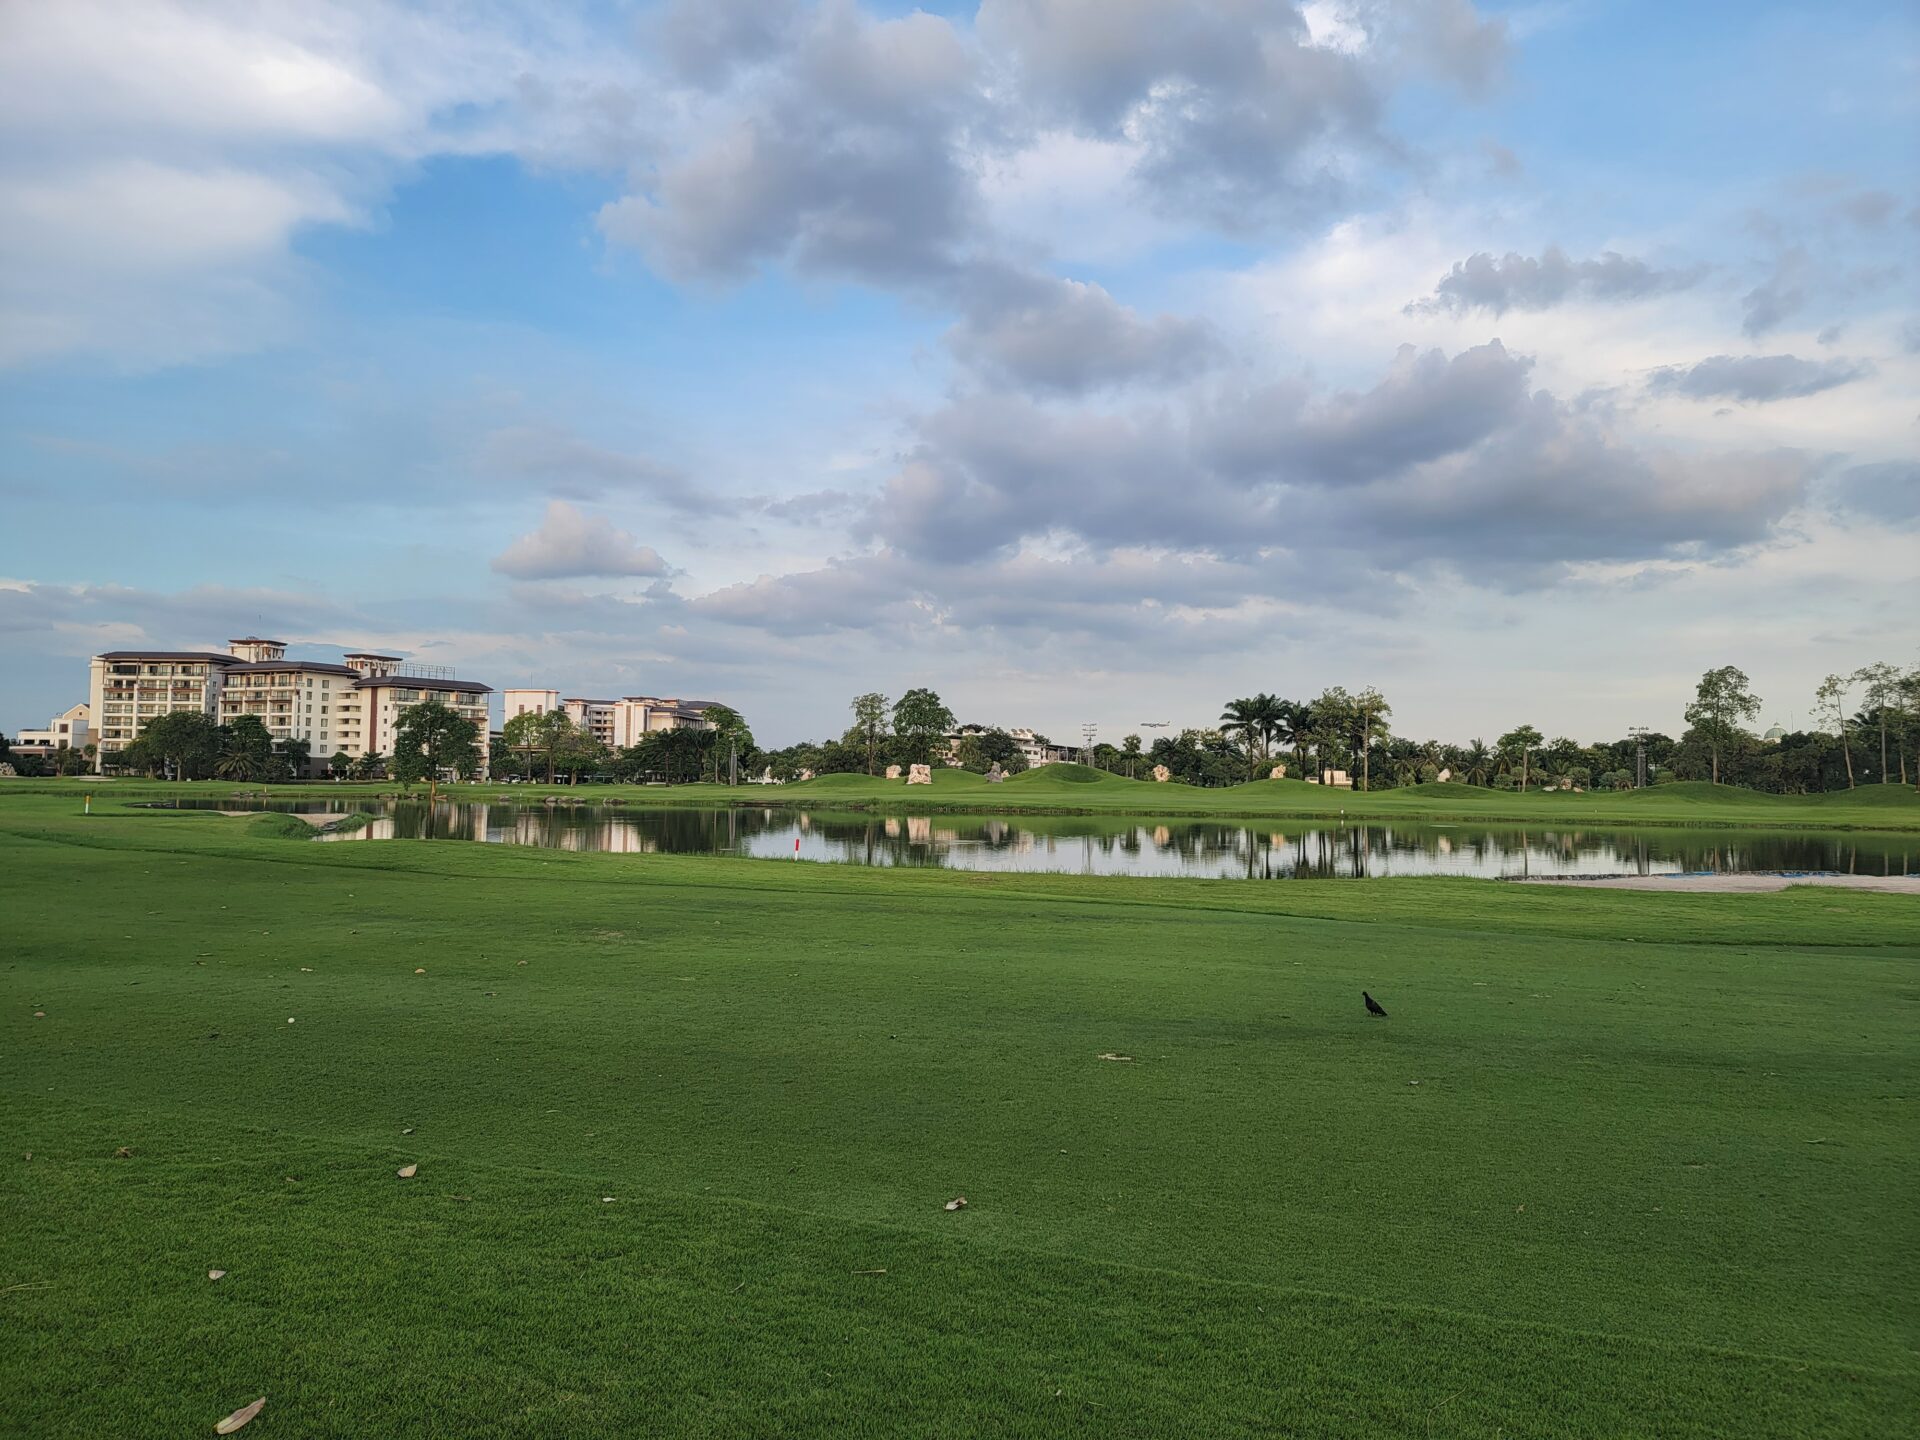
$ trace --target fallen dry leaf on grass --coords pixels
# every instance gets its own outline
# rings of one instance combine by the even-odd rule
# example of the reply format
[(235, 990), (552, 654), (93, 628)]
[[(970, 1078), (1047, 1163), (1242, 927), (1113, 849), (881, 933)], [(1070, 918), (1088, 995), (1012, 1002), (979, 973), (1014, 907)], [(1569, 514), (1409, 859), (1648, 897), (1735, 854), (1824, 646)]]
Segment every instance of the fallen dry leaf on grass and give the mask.
[(313, 967), (300, 967), (301, 973), (313, 973)]
[(210, 1269), (207, 1273), (209, 1281), (217, 1281), (225, 1276), (227, 1272), (222, 1269)]
[(413, 1178), (417, 1172), (418, 1167), (417, 1163), (411, 1163), (400, 1168), (396, 1173), (398, 1178)]
[(34, 1018), (46, 1018), (46, 1012), (36, 1010), (34, 1013)]
[(969, 1202), (964, 1196), (958, 1196), (946, 1203), (944, 1208), (948, 1211), (956, 1211), (967, 1207)]
[(424, 968), (416, 968), (413, 973), (420, 975), (427, 973)]
[(406, 1127), (400, 1132), (404, 1135), (408, 1135), (414, 1133), (414, 1127)]
[(1113, 1052), (1106, 1052), (1097, 1057), (1103, 1061), (1132, 1063), (1134, 1057)]
[(884, 1275), (889, 1272), (884, 1268), (877, 1268), (875, 1269), (858, 1270), (851, 1273), (857, 1275)]
[(116, 1149), (115, 1154), (115, 1158), (132, 1158), (134, 1152), (131, 1147), (122, 1146)]
[(264, 1396), (223, 1418), (216, 1426), (215, 1431), (216, 1435), (229, 1435), (239, 1430), (246, 1425), (260, 1413), (267, 1401)]

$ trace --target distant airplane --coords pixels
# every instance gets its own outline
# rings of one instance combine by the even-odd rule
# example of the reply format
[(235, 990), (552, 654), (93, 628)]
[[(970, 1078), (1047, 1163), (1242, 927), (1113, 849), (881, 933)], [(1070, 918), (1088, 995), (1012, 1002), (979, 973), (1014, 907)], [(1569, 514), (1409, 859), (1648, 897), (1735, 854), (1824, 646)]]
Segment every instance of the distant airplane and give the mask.
[(1171, 722), (1138, 722), (1142, 728), (1166, 728)]

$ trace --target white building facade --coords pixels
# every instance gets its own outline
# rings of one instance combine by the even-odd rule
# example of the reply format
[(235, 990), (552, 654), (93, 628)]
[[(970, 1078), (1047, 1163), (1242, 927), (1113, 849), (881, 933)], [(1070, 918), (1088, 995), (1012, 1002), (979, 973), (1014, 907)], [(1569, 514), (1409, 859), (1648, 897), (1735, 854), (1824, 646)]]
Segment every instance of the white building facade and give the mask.
[(90, 704), (82, 701), (51, 718), (45, 728), (23, 729), (11, 737), (9, 744), (18, 752), (46, 756), (63, 749), (83, 750), (92, 740)]
[(679, 728), (712, 728), (704, 712), (716, 702), (645, 696), (602, 699), (563, 696), (557, 689), (508, 689), (502, 693), (506, 720), (522, 714), (564, 710), (575, 725), (612, 750), (632, 746), (648, 733)]
[(311, 773), (323, 774), (333, 756), (391, 755), (398, 715), (409, 706), (425, 700), (439, 701), (476, 725), (483, 774), (488, 760), (490, 687), (434, 669), (411, 675), (401, 658), (360, 651), (346, 656), (343, 664), (287, 659), (285, 642), (250, 636), (229, 641), (229, 652), (114, 651), (98, 655), (92, 660), (89, 709), (97, 717), (97, 765), (102, 768), (158, 715), (195, 710), (225, 725), (245, 714), (259, 718), (275, 742), (302, 741), (309, 747)]

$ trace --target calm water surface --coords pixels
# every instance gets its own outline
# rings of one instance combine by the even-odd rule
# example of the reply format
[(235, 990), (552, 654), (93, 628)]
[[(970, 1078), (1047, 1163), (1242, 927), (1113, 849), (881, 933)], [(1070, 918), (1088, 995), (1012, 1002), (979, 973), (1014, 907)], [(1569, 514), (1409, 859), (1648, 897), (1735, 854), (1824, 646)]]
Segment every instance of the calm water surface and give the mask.
[(431, 837), (617, 853), (741, 854), (767, 858), (980, 870), (1226, 878), (1356, 878), (1439, 874), (1490, 877), (1814, 870), (1877, 875), (1920, 874), (1920, 836), (1867, 832), (1700, 830), (1573, 825), (1520, 827), (1479, 824), (1241, 821), (1070, 816), (914, 815), (800, 810), (792, 807), (713, 808), (442, 802), (430, 814), (424, 801), (354, 800), (243, 803), (215, 800), (177, 802), (185, 808), (262, 808), (313, 813), (370, 812), (377, 817), (360, 832), (322, 838), (329, 843)]

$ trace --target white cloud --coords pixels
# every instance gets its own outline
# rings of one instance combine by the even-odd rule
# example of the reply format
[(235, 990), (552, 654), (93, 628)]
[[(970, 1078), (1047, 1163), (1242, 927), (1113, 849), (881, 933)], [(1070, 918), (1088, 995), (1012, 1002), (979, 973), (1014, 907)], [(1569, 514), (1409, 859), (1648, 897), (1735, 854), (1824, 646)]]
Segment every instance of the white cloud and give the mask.
[(590, 577), (657, 577), (669, 574), (669, 568), (656, 551), (637, 542), (629, 533), (616, 529), (606, 517), (587, 515), (563, 500), (550, 501), (541, 526), (516, 540), (491, 562), (493, 570), (518, 579), (533, 580)]

